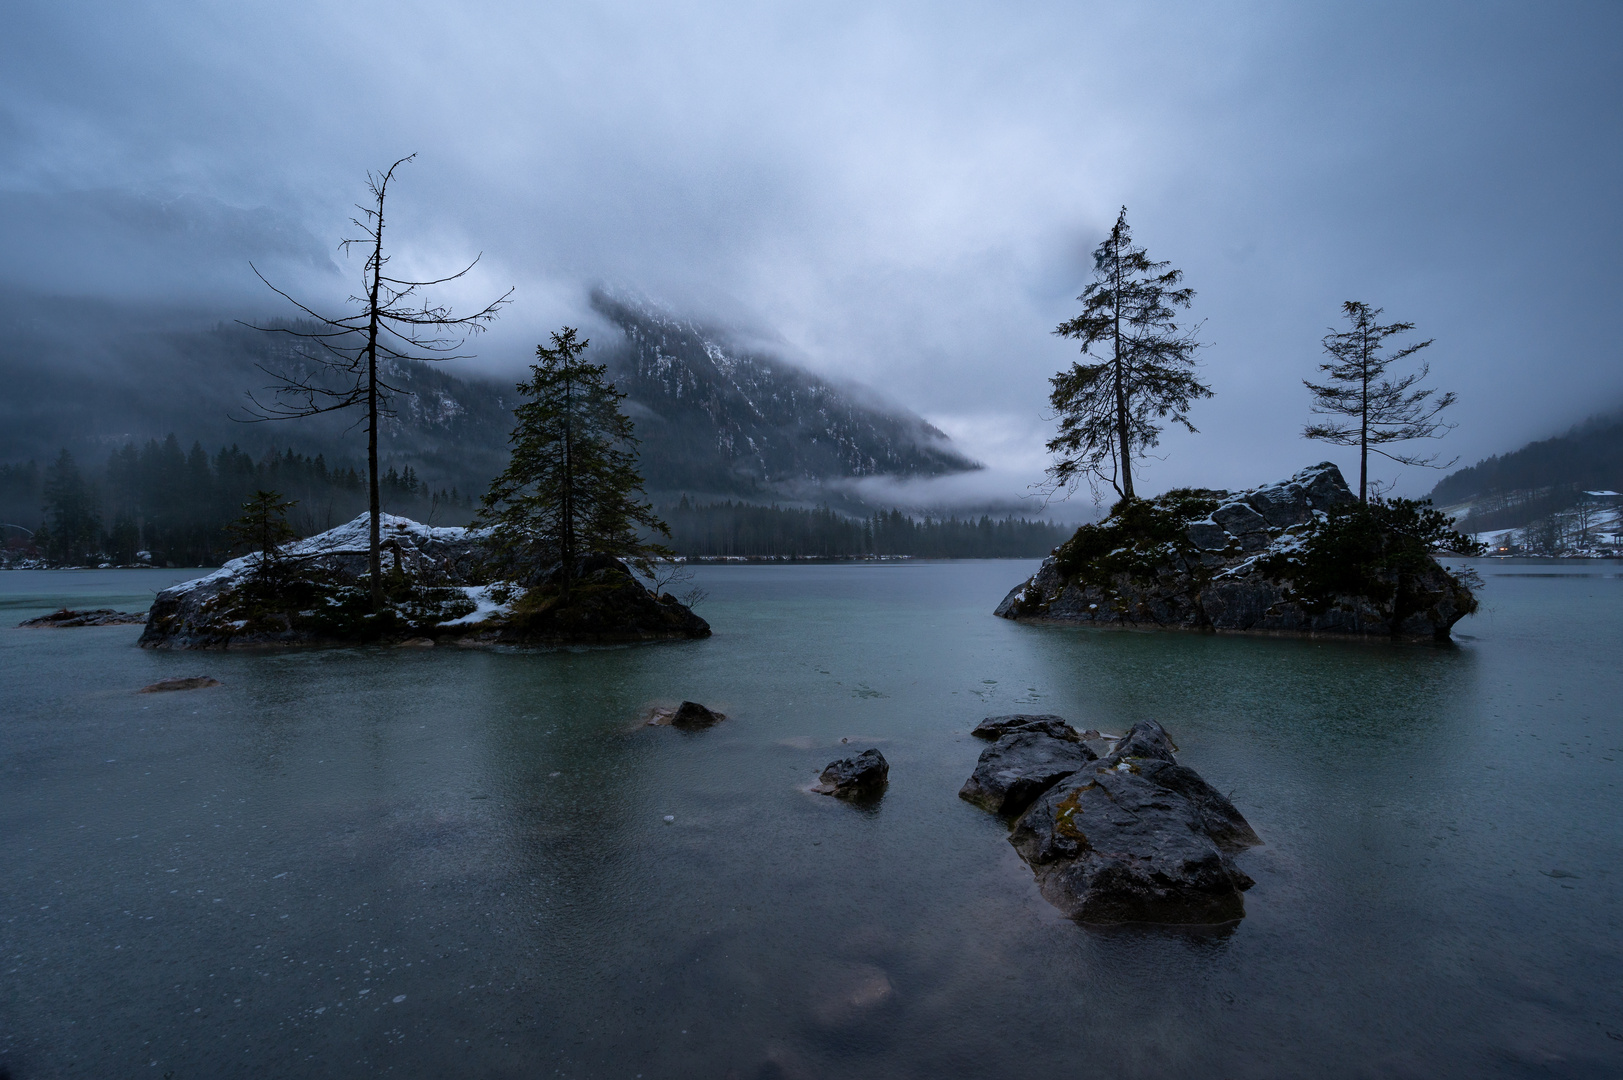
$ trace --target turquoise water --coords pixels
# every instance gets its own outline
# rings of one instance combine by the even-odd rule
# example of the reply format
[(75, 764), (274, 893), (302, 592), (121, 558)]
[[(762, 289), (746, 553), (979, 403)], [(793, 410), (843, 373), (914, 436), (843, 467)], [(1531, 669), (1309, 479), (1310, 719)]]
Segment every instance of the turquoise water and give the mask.
[[(988, 614), (1031, 562), (700, 568), (710, 641), (548, 653), (364, 648), (308, 653), (153, 653), (134, 647), (139, 627), (0, 631), (0, 973), (0, 1065), (16, 1079), (51, 1076), (936, 1077), (1086, 1072), (1112, 1076), (1617, 1076), (1623, 1069), (1619, 781), (1623, 760), (1623, 564), (1481, 562), (1484, 605), (1451, 647), (1027, 627)], [(1153, 716), (1268, 841), (1238, 860), (1256, 880), (1243, 922), (1222, 930), (1088, 929), (1061, 919), (1041, 897), (998, 822), (955, 797), (983, 745), (966, 733), (985, 714), (1048, 711), (1112, 732)], [(61, 605), (139, 607), (185, 571), (91, 571), (0, 574), (4, 626)], [(892, 764), (889, 794), (871, 813), (802, 790), (834, 756), (877, 745)], [(639, 710), (686, 697), (730, 714), (720, 727), (699, 734), (638, 725)], [(156, 696), (133, 692), (161, 677), (212, 674), (222, 687)]]

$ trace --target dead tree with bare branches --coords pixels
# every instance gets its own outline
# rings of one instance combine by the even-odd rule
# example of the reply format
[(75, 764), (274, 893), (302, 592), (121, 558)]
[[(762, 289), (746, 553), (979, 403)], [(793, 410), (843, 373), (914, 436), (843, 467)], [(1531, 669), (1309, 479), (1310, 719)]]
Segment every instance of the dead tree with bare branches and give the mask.
[(457, 316), (449, 306), (428, 302), (420, 290), (461, 279), (478, 264), (478, 257), (458, 272), (433, 280), (410, 280), (389, 276), (384, 244), (385, 198), (398, 166), (415, 160), (412, 154), (397, 161), (381, 174), (367, 173), (370, 204), (357, 204), (360, 215), (350, 221), (360, 234), (340, 241), (342, 251), (358, 247), (366, 252), (362, 294), (349, 297), (350, 313), (334, 316), (318, 312), (274, 285), (254, 268), (263, 283), (294, 306), (309, 321), (290, 326), (252, 326), (259, 330), (295, 338), (297, 357), (309, 362), (309, 370), (297, 371), (258, 365), (273, 381), (264, 400), (250, 392), (248, 422), (302, 418), (362, 406), (368, 443), (370, 596), (374, 609), (381, 605), (379, 421), (395, 417), (390, 396), (408, 392), (387, 382), (388, 373), (402, 362), (465, 359), (468, 355), (459, 352), (469, 336), (487, 328), (510, 298), (513, 289), (473, 314)]

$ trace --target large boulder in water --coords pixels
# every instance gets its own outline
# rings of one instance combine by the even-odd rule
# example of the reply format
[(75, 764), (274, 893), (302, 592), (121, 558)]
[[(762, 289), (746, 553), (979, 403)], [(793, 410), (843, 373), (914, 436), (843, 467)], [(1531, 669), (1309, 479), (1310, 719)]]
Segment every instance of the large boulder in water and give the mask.
[(1015, 825), (1009, 840), (1035, 873), (1043, 895), (1068, 915), (1087, 923), (1154, 922), (1184, 924), (1212, 924), (1234, 921), (1245, 914), (1242, 893), (1254, 883), (1234, 862), (1233, 854), (1262, 842), (1233, 804), (1191, 769), (1176, 762), (1171, 741), (1158, 723), (1145, 721), (1136, 725), (1111, 753), (1058, 781), (1037, 798)]
[(1058, 781), (1075, 773), (1098, 756), (1077, 740), (1073, 730), (1070, 738), (1058, 737), (1034, 725), (1001, 736), (982, 752), (973, 773), (960, 790), (960, 798), (1000, 815), (1014, 815), (1023, 811), (1039, 796)]
[(1035, 575), (1009, 592), (995, 613), (1009, 619), (1077, 623), (1101, 626), (1158, 627), (1296, 634), (1339, 634), (1446, 639), (1454, 623), (1477, 608), (1468, 585), (1434, 560), (1424, 542), (1376, 524), (1364, 544), (1348, 544), (1345, 530), (1332, 542), (1333, 522), (1363, 511), (1334, 464), (1326, 462), (1301, 471), (1288, 480), (1241, 492), (1180, 489), (1154, 499), (1123, 500), (1104, 522), (1085, 526), (1044, 561)]

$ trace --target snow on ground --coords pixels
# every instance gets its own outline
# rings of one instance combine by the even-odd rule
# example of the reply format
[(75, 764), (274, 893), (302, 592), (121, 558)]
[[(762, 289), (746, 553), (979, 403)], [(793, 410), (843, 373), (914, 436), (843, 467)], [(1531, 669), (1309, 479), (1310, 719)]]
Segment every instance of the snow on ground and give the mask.
[(455, 619), (442, 622), (437, 625), (446, 627), (478, 624), (485, 621), (494, 615), (507, 613), (511, 607), (511, 602), (499, 603), (491, 597), (491, 593), (498, 587), (493, 585), (485, 586), (465, 586), (460, 589), (467, 597), (478, 605), (475, 611)]
[[(349, 522), (305, 539), (286, 544), (281, 550), (282, 557), (295, 557), (368, 552), (370, 547), (369, 515), (364, 513)], [(380, 514), (380, 540), (411, 537), (418, 541), (456, 542), (465, 538), (470, 531), (463, 527), (432, 527), (398, 515)], [(245, 574), (257, 564), (261, 556), (257, 552), (229, 561), (209, 575), (173, 586), (170, 591), (183, 594), (204, 585), (225, 582)]]

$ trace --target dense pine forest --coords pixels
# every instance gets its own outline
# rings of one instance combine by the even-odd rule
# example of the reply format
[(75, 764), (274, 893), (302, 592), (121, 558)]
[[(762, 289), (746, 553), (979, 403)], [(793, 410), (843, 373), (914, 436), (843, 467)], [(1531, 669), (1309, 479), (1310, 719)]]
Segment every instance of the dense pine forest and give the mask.
[[(0, 465), (0, 539), (13, 555), (35, 552), (58, 564), (112, 563), (187, 566), (216, 565), (237, 553), (226, 527), (256, 490), (274, 491), (297, 504), (288, 517), (298, 535), (311, 535), (351, 519), (366, 510), (365, 474), (355, 465), (284, 449), (255, 457), (233, 445), (210, 454), (196, 441), (187, 450), (173, 433), (164, 439), (122, 445), (100, 463), (80, 462), (64, 449), (50, 462)], [(983, 558), (1041, 556), (1068, 538), (1071, 529), (1051, 523), (1015, 517), (911, 516), (892, 509), (854, 518), (825, 507), (809, 509), (730, 502), (697, 503), (685, 498), (658, 511), (671, 528), (670, 548), (685, 556), (827, 558), (887, 556)], [(409, 467), (387, 469), (381, 480), (383, 510), (439, 525), (469, 524), (477, 505), (472, 494), (453, 490), (431, 491)]]
[(1068, 538), (1073, 529), (1047, 522), (1010, 517), (995, 520), (988, 515), (972, 518), (928, 516), (916, 519), (897, 510), (873, 513), (867, 518), (849, 518), (826, 508), (804, 509), (725, 502), (697, 505), (684, 498), (675, 506), (661, 512), (671, 531), (671, 547), (680, 554), (696, 557), (755, 557), (842, 558), (889, 555), (933, 558), (1041, 557)]
[[(210, 455), (195, 441), (187, 452), (173, 433), (163, 440), (124, 444), (99, 465), (82, 465), (65, 449), (46, 467), (34, 462), (0, 466), (0, 517), (6, 546), (13, 551), (32, 548), (56, 563), (80, 564), (98, 562), (184, 566), (216, 565), (235, 553), (226, 526), (242, 513), (242, 504), (258, 490), (271, 490), (296, 503), (289, 522), (301, 536), (316, 533), (353, 518), (367, 507), (365, 476), (351, 463), (329, 465), (321, 454), (313, 457), (290, 450), (268, 452), (257, 459), (233, 445)], [(390, 468), (381, 479), (383, 509), (437, 524), (465, 524), (474, 513), (472, 497), (453, 490), (430, 491), (409, 466), (402, 471)]]

